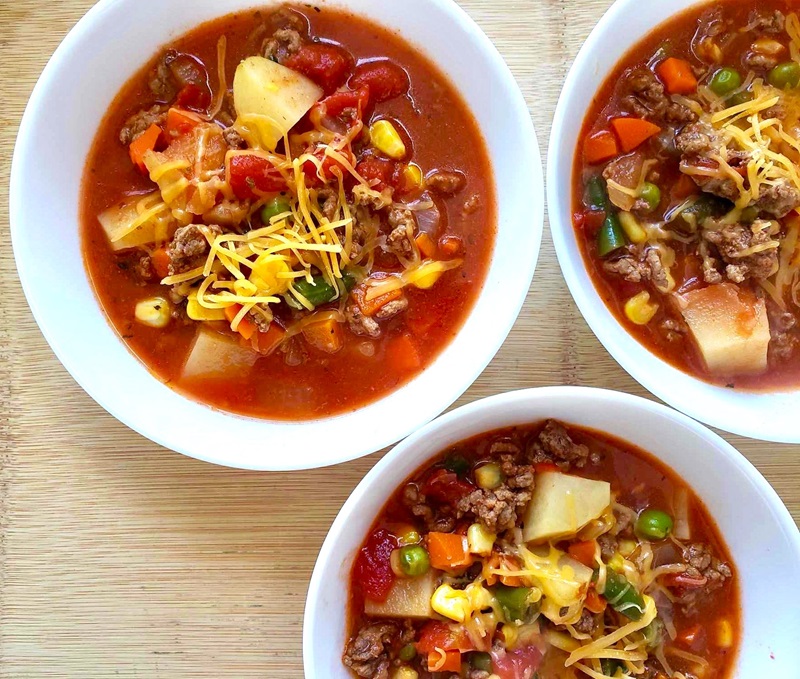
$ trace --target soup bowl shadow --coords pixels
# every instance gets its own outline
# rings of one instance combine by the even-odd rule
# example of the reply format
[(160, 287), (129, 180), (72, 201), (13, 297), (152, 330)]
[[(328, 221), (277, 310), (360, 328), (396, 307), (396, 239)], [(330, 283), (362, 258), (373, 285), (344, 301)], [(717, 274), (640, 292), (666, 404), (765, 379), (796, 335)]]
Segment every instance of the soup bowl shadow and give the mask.
[[(393, 393), (354, 412), (316, 420), (287, 422), (243, 417), (213, 409), (184, 397), (158, 380), (130, 353), (101, 310), (84, 267), (78, 219), (81, 179), (91, 143), (105, 113), (122, 87), (161, 47), (205, 21), (260, 5), (249, 0), (195, 0), (189, 13), (181, 0), (147, 3), (136, 0), (100, 0), (71, 31), (47, 65), (31, 97), (21, 125), (13, 159), (10, 195), (11, 233), (16, 262), (27, 299), (47, 342), (73, 377), (102, 407), (128, 426), (157, 443), (190, 456), (221, 465), (258, 470), (288, 470), (320, 467), (358, 458), (396, 442), (445, 410), (470, 386), (494, 356), (513, 326), (530, 286), (539, 252), (544, 214), (544, 192), (541, 162), (535, 133), (522, 93), (497, 50), (468, 15), (450, 0), (341, 0), (317, 5), (356, 13), (395, 31), (426, 54), (449, 77), (476, 117), (494, 166), (498, 211), (498, 233), (485, 284), (474, 306), (458, 334), (427, 370)], [(485, 96), (490, 82), (492, 97)]]

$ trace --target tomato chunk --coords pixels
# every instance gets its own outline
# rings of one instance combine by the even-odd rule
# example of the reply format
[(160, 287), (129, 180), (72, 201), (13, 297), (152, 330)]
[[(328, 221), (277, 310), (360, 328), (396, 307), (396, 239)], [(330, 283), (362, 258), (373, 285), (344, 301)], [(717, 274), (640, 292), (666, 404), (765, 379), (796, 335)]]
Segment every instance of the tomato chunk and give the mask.
[(240, 154), (231, 157), (229, 165), (231, 187), (238, 199), (245, 200), (252, 200), (258, 198), (260, 194), (272, 193), (282, 191), (287, 188), (286, 182), (280, 173), (269, 161), (254, 154)]
[(369, 104), (370, 92), (368, 88), (364, 87), (354, 91), (348, 90), (336, 92), (315, 104), (310, 113), (310, 119), (316, 126), (320, 126), (324, 118), (345, 118), (344, 114), (348, 114), (345, 122), (352, 123), (361, 119)]
[(385, 529), (379, 529), (370, 536), (366, 544), (360, 551), (355, 564), (355, 578), (366, 597), (379, 602), (385, 601), (396, 579), (390, 563), (391, 554), (398, 546), (398, 540)]
[(186, 84), (178, 94), (175, 103), (177, 107), (191, 110), (197, 112), (206, 111), (211, 103), (211, 93), (207, 86), (203, 86), (194, 84)]
[(360, 64), (356, 67), (355, 72), (349, 82), (351, 88), (355, 89), (365, 87), (369, 88), (371, 101), (375, 103), (386, 101), (398, 97), (407, 93), (410, 86), (409, 76), (403, 68), (388, 60), (377, 60)]
[(374, 190), (380, 192), (387, 188), (396, 184), (396, 176), (398, 172), (398, 164), (394, 161), (371, 155), (365, 155), (359, 162), (356, 168), (356, 172), (368, 182)]
[(543, 657), (541, 651), (533, 645), (508, 652), (494, 650), (491, 654), (494, 674), (503, 679), (524, 679), (531, 676), (538, 669)]
[[(319, 187), (323, 182), (328, 182), (338, 175), (348, 176), (347, 170), (336, 158), (326, 155), (324, 147), (309, 152), (322, 162), (320, 171), (316, 164), (310, 160), (306, 160), (303, 164), (302, 168), (306, 178), (306, 184), (310, 187)], [(346, 148), (338, 152), (349, 162), (351, 166), (355, 163), (355, 158), (350, 150)]]
[(470, 482), (459, 479), (457, 475), (444, 469), (437, 469), (425, 482), (422, 487), (422, 491), (426, 496), (444, 504), (455, 504), (462, 498), (476, 489)]
[(432, 619), (421, 629), (419, 641), (415, 643), (418, 653), (423, 654), (433, 653), (436, 648), (446, 651), (455, 651), (468, 652), (474, 650), (474, 646), (471, 642), (465, 629), (460, 627), (452, 628), (450, 624)]
[(284, 61), (284, 65), (303, 74), (320, 86), (328, 95), (334, 92), (345, 83), (353, 68), (354, 62), (352, 55), (341, 47), (334, 45), (319, 43), (306, 44), (296, 53)]

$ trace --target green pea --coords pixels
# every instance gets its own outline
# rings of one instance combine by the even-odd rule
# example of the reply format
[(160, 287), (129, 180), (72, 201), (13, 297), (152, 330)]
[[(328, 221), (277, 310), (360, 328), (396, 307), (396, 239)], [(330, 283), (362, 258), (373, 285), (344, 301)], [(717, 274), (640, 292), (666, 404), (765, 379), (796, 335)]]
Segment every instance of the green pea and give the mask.
[(652, 212), (657, 209), (661, 201), (661, 192), (658, 186), (650, 182), (645, 182), (642, 189), (640, 196), (648, 205), (648, 210)]
[(401, 661), (408, 662), (412, 660), (416, 657), (417, 653), (414, 643), (409, 643), (401, 648), (398, 654), (398, 657)]
[(492, 590), (494, 596), (501, 608), (505, 620), (509, 623), (524, 624), (530, 622), (539, 609), (539, 602), (531, 603), (529, 600), (531, 593), (531, 588), (521, 587), (509, 587), (498, 583)]
[(286, 197), (278, 196), (268, 201), (261, 210), (261, 220), (264, 225), (268, 225), (273, 217), (291, 211), (291, 205)]
[(605, 182), (599, 175), (595, 175), (587, 182), (586, 187), (585, 204), (589, 209), (599, 211), (608, 210), (609, 204)]
[(740, 74), (735, 69), (726, 67), (716, 71), (709, 84), (710, 89), (719, 96), (723, 97), (727, 95), (741, 87), (742, 81)]
[(793, 61), (788, 61), (780, 64), (774, 67), (768, 74), (768, 80), (769, 84), (776, 88), (781, 89), (796, 88), (800, 83), (800, 64)]
[(464, 476), (469, 470), (471, 465), (465, 457), (461, 455), (456, 454), (448, 457), (444, 461), (443, 466), (445, 469), (458, 475), (459, 476)]
[(400, 547), (399, 554), (399, 563), (401, 571), (409, 577), (418, 577), (427, 573), (430, 568), (430, 559), (427, 550), (423, 547), (419, 545)]
[(752, 101), (754, 98), (754, 94), (748, 90), (744, 90), (730, 97), (726, 101), (727, 106), (736, 106)]
[(628, 243), (617, 215), (613, 213), (609, 213), (603, 223), (598, 233), (597, 240), (597, 249), (599, 257), (605, 257), (617, 250), (623, 247)]
[(491, 654), (484, 652), (475, 652), (470, 654), (469, 659), (470, 666), (474, 669), (492, 673), (493, 669)]
[(632, 620), (637, 621), (641, 619), (644, 614), (644, 601), (642, 597), (625, 577), (608, 568), (606, 572), (606, 581), (604, 591), (601, 592), (615, 610)]
[(315, 307), (331, 301), (336, 298), (338, 292), (321, 276), (314, 276), (312, 284), (304, 279), (294, 282), (294, 288), (303, 296)]
[(673, 519), (666, 513), (660, 510), (651, 509), (647, 509), (640, 514), (635, 525), (635, 530), (638, 536), (654, 540), (662, 540), (668, 536), (673, 527)]

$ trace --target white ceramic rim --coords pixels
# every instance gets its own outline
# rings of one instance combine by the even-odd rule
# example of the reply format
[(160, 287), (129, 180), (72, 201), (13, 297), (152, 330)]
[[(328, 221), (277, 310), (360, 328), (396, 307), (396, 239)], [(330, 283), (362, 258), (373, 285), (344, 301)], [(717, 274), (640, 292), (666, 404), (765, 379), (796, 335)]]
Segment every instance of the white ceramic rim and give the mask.
[[(89, 346), (80, 346), (48, 296), (65, 294), (71, 304), (71, 292), (41, 282), (50, 274), (37, 268), (23, 231), (32, 208), (22, 199), (36, 159), (28, 150), (34, 148), (43, 128), (38, 124), (52, 92), (66, 69), (64, 63), (75, 61), (89, 50), (111, 49), (99, 28), (132, 11), (133, 0), (100, 0), (71, 30), (46, 66), (32, 94), (19, 130), (11, 171), (10, 212), (12, 242), (22, 286), (34, 316), (56, 356), (85, 391), (118, 420), (162, 446), (210, 463), (247, 469), (278, 471), (324, 467), (361, 457), (396, 442), (449, 407), (475, 381), (500, 348), (514, 324), (529, 291), (539, 253), (544, 219), (544, 182), (538, 143), (528, 108), (516, 81), (494, 45), (475, 23), (453, 0), (410, 0), (426, 10), (418, 16), (439, 17), (465, 38), (459, 49), (481, 60), (481, 65), (500, 80), (502, 96), (515, 127), (515, 153), (530, 159), (515, 188), (516, 205), (507, 209), (515, 219), (503, 221), (505, 206), (500, 204), (503, 187), (496, 184), (498, 203), (498, 236), (484, 288), (460, 331), (428, 369), (399, 389), (353, 413), (310, 421), (286, 422), (244, 417), (206, 407), (176, 393), (158, 381), (127, 349), (105, 319), (106, 332), (97, 325), (96, 313), (102, 313), (92, 290), (96, 311), (91, 314), (98, 331)], [(196, 0), (196, 19), (187, 23), (175, 18), (172, 35), (179, 35), (201, 22), (237, 10), (273, 4), (233, 0), (229, 3)], [(500, 232), (511, 224), (515, 230), (513, 281), (499, 276), (497, 255)], [(111, 377), (118, 369), (126, 371), (131, 393), (148, 395), (144, 404), (120, 396)], [(175, 417), (169, 425), (158, 424), (149, 399), (168, 404), (184, 417)], [(370, 15), (370, 8), (378, 5), (367, 0), (346, 0), (329, 4)], [(451, 78), (455, 69), (462, 78), (469, 64), (437, 62)], [(464, 351), (466, 333), (472, 333), (479, 350)], [(146, 28), (134, 25), (126, 29), (146, 36)], [(275, 451), (294, 451), (290, 454), (262, 454), (265, 447)], [(267, 443), (259, 451), (252, 451), (255, 441)], [(345, 434), (360, 429), (358, 441)], [(490, 113), (498, 111), (496, 103), (486, 103)], [(158, 7), (179, 5), (179, 0), (171, 0)], [(521, 207), (523, 200), (527, 210), (523, 221)], [(391, 417), (391, 412), (403, 412), (403, 417)], [(492, 168), (497, 180), (499, 167)]]
[[(593, 96), (610, 71), (600, 65), (599, 59), (613, 58), (611, 69), (640, 38), (678, 12), (711, 1), (683, 0), (642, 5), (641, 0), (616, 0), (593, 30), (579, 52), (567, 77), (555, 112), (547, 160), (547, 190), (550, 227), (560, 266), (571, 293), (584, 318), (596, 336), (616, 361), (639, 383), (663, 401), (696, 419), (728, 432), (756, 439), (787, 443), (800, 443), (800, 428), (794, 415), (800, 407), (800, 391), (754, 392), (738, 391), (710, 384), (676, 368), (649, 351), (622, 326), (606, 306), (587, 270), (576, 239), (572, 221), (572, 168), (578, 141), (572, 111), (580, 110), (579, 131), (588, 106), (580, 92), (582, 87), (591, 87), (588, 96)], [(608, 36), (624, 25), (627, 30), (624, 41), (609, 41)], [(654, 24), (651, 17), (657, 13), (662, 16)]]
[[(334, 520), (319, 553), (311, 578), (307, 595), (303, 626), (303, 656), (306, 679), (317, 679), (311, 671), (317, 671), (314, 654), (313, 628), (319, 617), (324, 588), (336, 583), (342, 572), (349, 571), (355, 555), (338, 552), (340, 536), (348, 532), (353, 520), (361, 517), (361, 502), (371, 495), (373, 485), (384, 476), (393, 476), (392, 492), (414, 471), (455, 442), (450, 435), (437, 436), (456, 422), (469, 421), (489, 432), (500, 427), (524, 424), (523, 420), (513, 423), (499, 422), (503, 413), (516, 407), (536, 409), (538, 403), (566, 399), (601, 405), (608, 412), (625, 412), (633, 416), (639, 411), (669, 420), (673, 425), (704, 441), (709, 448), (716, 448), (731, 466), (726, 471), (739, 472), (754, 489), (754, 493), (772, 516), (776, 529), (786, 540), (793, 555), (792, 562), (780, 564), (788, 570), (787, 577), (800, 577), (800, 531), (777, 493), (751, 462), (720, 436), (691, 418), (662, 404), (630, 394), (603, 389), (571, 386), (558, 386), (525, 389), (488, 397), (446, 413), (398, 444), (372, 468), (353, 491)], [(414, 459), (413, 469), (407, 473), (392, 473), (391, 469), (402, 464), (403, 458), (417, 458), (412, 451), (428, 438), (448, 440), (441, 448), (422, 459)], [(742, 612), (743, 624), (748, 625), (748, 614), (746, 609)], [(714, 507), (706, 505), (711, 517), (715, 518)], [(538, 421), (545, 418), (537, 414), (530, 422)], [(744, 588), (740, 582), (740, 597), (744, 599)], [(741, 652), (736, 661), (737, 668), (742, 661)], [(607, 432), (614, 436), (613, 427), (608, 427)], [(795, 626), (800, 634), (800, 618)], [(370, 520), (368, 526), (377, 518), (377, 513)], [(692, 487), (692, 479), (683, 478)], [(669, 461), (662, 461), (670, 468)], [(471, 432), (462, 438), (473, 436)]]

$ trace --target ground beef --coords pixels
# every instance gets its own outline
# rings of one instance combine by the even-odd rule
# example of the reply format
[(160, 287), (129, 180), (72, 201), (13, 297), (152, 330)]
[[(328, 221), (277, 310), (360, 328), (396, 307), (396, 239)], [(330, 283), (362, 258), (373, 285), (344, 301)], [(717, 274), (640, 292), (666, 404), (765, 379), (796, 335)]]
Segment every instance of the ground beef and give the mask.
[(144, 282), (152, 281), (157, 276), (153, 267), (151, 258), (145, 254), (136, 262), (133, 269), (135, 274)]
[(661, 254), (657, 248), (649, 248), (646, 252), (645, 257), (645, 261), (650, 271), (651, 280), (657, 288), (662, 292), (668, 292), (670, 283), (667, 271), (664, 266), (661, 259)]
[(716, 557), (708, 545), (701, 543), (694, 543), (686, 546), (683, 550), (683, 559), (687, 566), (686, 571), (681, 575), (697, 580), (699, 584), (683, 588), (677, 584), (678, 601), (686, 612), (692, 611), (699, 601), (711, 593), (722, 587), (726, 581), (732, 577), (732, 571), (729, 565)]
[(351, 669), (360, 677), (367, 679), (389, 679), (390, 655), (390, 649), (396, 638), (400, 635), (400, 631), (396, 624), (384, 622), (365, 625), (360, 629), (356, 637), (350, 641), (347, 645), (343, 659), (344, 664)]
[(323, 214), (329, 221), (334, 221), (336, 210), (338, 206), (338, 193), (329, 187), (324, 187), (317, 192), (317, 201)]
[(780, 10), (754, 9), (749, 16), (748, 27), (752, 30), (771, 34), (775, 34), (783, 32), (785, 28), (785, 16)]
[[(526, 464), (518, 464), (516, 459), (520, 452), (519, 448), (514, 445), (515, 452), (507, 452), (500, 455), (500, 465), (506, 480), (495, 490), (477, 489), (460, 500), (457, 505), (457, 519), (467, 515), (472, 515), (492, 533), (499, 534), (512, 529), (517, 525), (520, 513), (530, 501), (534, 483), (534, 472), (532, 467)], [(491, 455), (497, 454), (490, 450)]]
[(452, 532), (455, 527), (455, 518), (450, 507), (445, 505), (436, 508), (436, 512), (429, 504), (426, 497), (415, 482), (406, 485), (403, 492), (403, 503), (411, 512), (415, 516), (421, 519), (425, 524), (428, 531), (443, 532)]
[(378, 338), (381, 334), (381, 330), (379, 324), (372, 318), (364, 314), (357, 303), (353, 302), (346, 306), (345, 311), (345, 316), (350, 329), (354, 334), (374, 338)]
[(586, 445), (575, 443), (561, 424), (553, 420), (548, 420), (543, 430), (536, 439), (529, 442), (527, 453), (532, 464), (545, 463), (553, 463), (564, 469), (568, 469), (572, 465), (582, 469), (590, 458), (590, 451)]
[(686, 126), (676, 135), (675, 140), (676, 148), (683, 154), (690, 156), (707, 156), (712, 153), (719, 153), (722, 145), (722, 141), (717, 132), (712, 126), (704, 122), (695, 122)]
[(600, 624), (600, 619), (585, 608), (582, 612), (580, 620), (574, 624), (574, 627), (577, 632), (584, 634), (592, 635), (598, 628)]
[(238, 229), (243, 222), (247, 219), (250, 211), (250, 201), (241, 202), (236, 200), (223, 199), (210, 210), (203, 214), (203, 219), (206, 223), (219, 225), (231, 229)]
[(686, 123), (696, 120), (696, 114), (687, 107), (672, 101), (666, 94), (663, 86), (652, 71), (644, 67), (640, 67), (629, 71), (622, 77), (622, 94), (621, 103), (623, 109), (640, 117), (647, 118), (659, 123), (672, 123), (677, 124)]
[(750, 68), (758, 68), (766, 70), (769, 70), (773, 68), (778, 64), (778, 60), (776, 57), (755, 51), (749, 51), (742, 59), (744, 65)]
[(230, 148), (237, 150), (240, 150), (246, 148), (247, 144), (237, 130), (233, 127), (227, 127), (223, 132), (223, 138)]
[(664, 319), (660, 325), (661, 329), (663, 330), (668, 341), (672, 342), (676, 342), (682, 339), (688, 331), (688, 328), (685, 323), (675, 319)]
[(472, 194), (465, 202), (462, 208), (462, 214), (466, 216), (473, 214), (481, 207), (481, 199), (479, 194)]
[(770, 213), (779, 219), (784, 217), (797, 207), (800, 207), (800, 191), (787, 179), (780, 179), (775, 184), (761, 186), (760, 195), (755, 205), (762, 211)]
[(389, 211), (388, 218), (389, 224), (392, 230), (387, 239), (387, 243), (389, 250), (399, 258), (404, 258), (408, 259), (412, 257), (414, 253), (414, 247), (412, 239), (417, 229), (416, 219), (410, 210), (403, 208), (394, 208)]
[(650, 248), (645, 251), (643, 260), (638, 259), (629, 253), (615, 259), (605, 261), (603, 267), (606, 272), (617, 275), (632, 283), (640, 283), (644, 281), (652, 281), (662, 291), (668, 291), (669, 281), (666, 270), (662, 262), (660, 253), (657, 248)]
[(266, 39), (262, 47), (263, 55), (267, 58), (282, 62), (298, 52), (302, 46), (303, 41), (300, 33), (293, 28), (281, 28), (274, 32), (273, 37)]
[(167, 111), (167, 107), (160, 105), (155, 105), (148, 109), (140, 111), (127, 119), (120, 132), (119, 137), (120, 142), (127, 146), (144, 133), (151, 125), (155, 124), (161, 126), (166, 122)]
[[(209, 249), (208, 241), (201, 228), (195, 225), (187, 225), (177, 230), (167, 250), (170, 261), (169, 266), (169, 272), (171, 276), (186, 272), (201, 265)], [(214, 234), (220, 234), (222, 230), (215, 226), (204, 226), (203, 229), (209, 230)]]
[(611, 559), (618, 550), (619, 543), (615, 537), (609, 534), (605, 534), (598, 537), (598, 541), (601, 551), (602, 558), (607, 562)]
[(492, 676), (490, 672), (473, 668), (468, 668), (467, 673), (467, 679), (488, 679)]
[(362, 206), (377, 211), (383, 210), (391, 205), (393, 201), (393, 188), (388, 187), (379, 192), (373, 189), (370, 189), (361, 184), (357, 184), (352, 190), (354, 202), (356, 206)]
[(173, 100), (178, 92), (178, 87), (175, 81), (171, 70), (168, 65), (167, 59), (172, 55), (168, 53), (160, 58), (150, 77), (150, 80), (148, 84), (151, 91), (157, 98), (161, 102), (169, 102)]
[(401, 313), (407, 309), (409, 305), (408, 299), (404, 296), (389, 302), (379, 309), (375, 314), (375, 318), (381, 321), (388, 320)]
[(426, 177), (426, 185), (432, 190), (444, 195), (452, 195), (457, 193), (465, 187), (466, 183), (466, 178), (461, 172), (445, 171), (437, 171)]
[(742, 256), (742, 252), (751, 247), (775, 242), (770, 234), (770, 224), (758, 219), (750, 226), (737, 223), (721, 226), (713, 219), (708, 219), (704, 224), (702, 236), (705, 240), (714, 245), (726, 264), (725, 271), (727, 278), (736, 283), (740, 283), (749, 278), (763, 280), (774, 274), (778, 266), (778, 248), (774, 247), (751, 255)]

